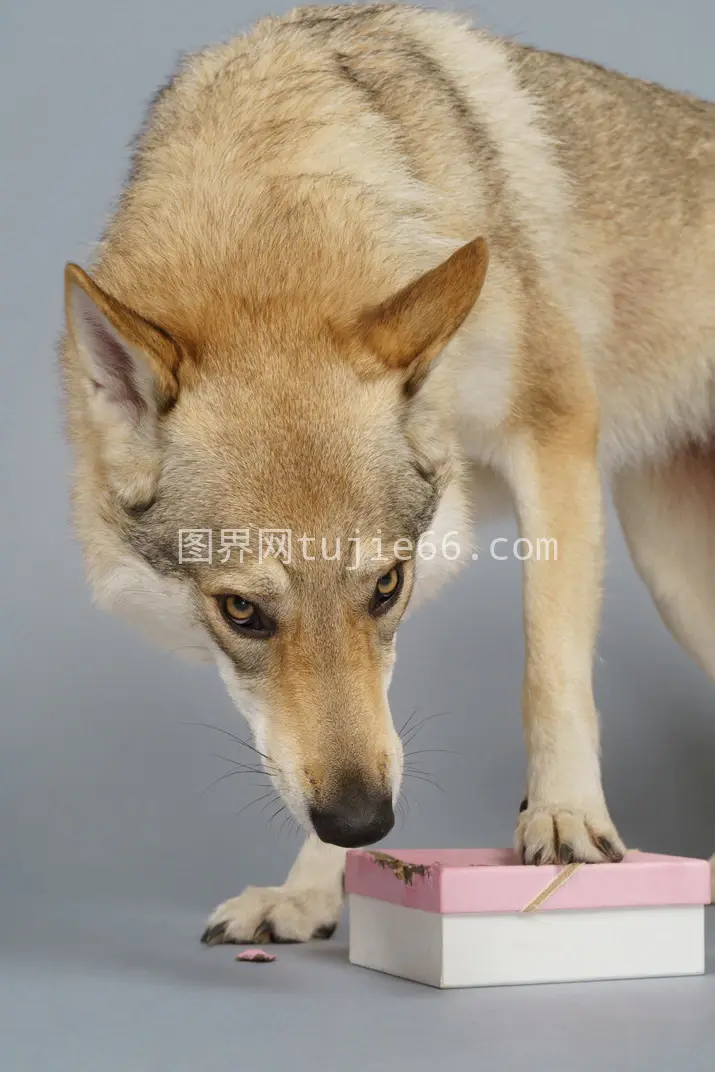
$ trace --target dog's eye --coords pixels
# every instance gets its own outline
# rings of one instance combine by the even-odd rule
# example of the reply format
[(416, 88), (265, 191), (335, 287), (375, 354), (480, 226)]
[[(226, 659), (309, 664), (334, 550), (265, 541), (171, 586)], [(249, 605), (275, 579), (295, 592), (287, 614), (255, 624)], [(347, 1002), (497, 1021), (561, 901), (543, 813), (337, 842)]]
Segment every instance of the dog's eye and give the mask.
[(242, 625), (248, 625), (255, 615), (255, 609), (254, 605), (238, 596), (234, 595), (229, 595), (225, 597), (224, 607), (226, 614), (236, 623)]
[(404, 574), (402, 564), (397, 564), (378, 579), (373, 597), (371, 610), (375, 614), (385, 611), (398, 597), (402, 587)]
[(256, 605), (235, 594), (228, 594), (217, 597), (218, 604), (225, 619), (232, 628), (238, 632), (261, 638), (272, 636), (275, 631), (275, 623), (268, 619)]

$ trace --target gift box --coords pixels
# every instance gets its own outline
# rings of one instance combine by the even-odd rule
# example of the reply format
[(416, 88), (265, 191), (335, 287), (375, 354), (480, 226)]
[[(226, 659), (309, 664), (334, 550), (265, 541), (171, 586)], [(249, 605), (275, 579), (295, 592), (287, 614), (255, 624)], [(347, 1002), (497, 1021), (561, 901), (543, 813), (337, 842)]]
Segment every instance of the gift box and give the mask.
[(704, 860), (630, 851), (618, 864), (525, 866), (511, 849), (454, 850), (352, 851), (347, 856), (345, 884), (350, 916), (349, 955), (351, 963), (440, 988), (509, 985), (703, 974), (705, 961), (704, 906), (710, 903), (710, 867)]

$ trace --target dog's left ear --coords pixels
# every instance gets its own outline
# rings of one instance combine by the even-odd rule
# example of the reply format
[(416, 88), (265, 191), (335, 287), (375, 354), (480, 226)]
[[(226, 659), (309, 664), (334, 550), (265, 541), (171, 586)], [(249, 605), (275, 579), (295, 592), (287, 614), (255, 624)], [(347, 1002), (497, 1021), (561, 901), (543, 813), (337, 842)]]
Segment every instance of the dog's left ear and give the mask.
[(360, 324), (361, 336), (368, 347), (387, 367), (404, 372), (406, 389), (411, 393), (418, 388), (426, 376), (430, 363), (445, 347), (466, 319), (477, 301), (485, 280), (488, 264), (487, 244), (483, 238), (479, 238), (460, 248), (447, 260), (408, 285), (391, 298), (363, 314)]

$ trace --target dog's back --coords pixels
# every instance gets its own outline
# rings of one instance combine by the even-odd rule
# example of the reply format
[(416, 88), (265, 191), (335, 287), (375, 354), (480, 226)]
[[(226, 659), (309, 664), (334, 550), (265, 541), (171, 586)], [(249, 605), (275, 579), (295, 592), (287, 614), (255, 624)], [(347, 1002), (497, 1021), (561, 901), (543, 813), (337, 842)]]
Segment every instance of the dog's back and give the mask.
[[(460, 18), (401, 6), (302, 8), (284, 18), (264, 20), (247, 35), (189, 58), (155, 102), (137, 150), (130, 185), (100, 255), (96, 277), (135, 309), (146, 308), (176, 334), (194, 336), (208, 321), (231, 332), (228, 311), (240, 295), (311, 290), (311, 302), (339, 308), (379, 298), (477, 233), (485, 237), (491, 252), (490, 276), (479, 311), (487, 323), (492, 295), (498, 295), (505, 324), (521, 321), (535, 289), (549, 293), (569, 313), (601, 389), (620, 386), (605, 402), (605, 427), (614, 427), (613, 456), (641, 449), (614, 432), (623, 423), (618, 398), (633, 406), (631, 369), (654, 366), (654, 387), (666, 377), (668, 396), (679, 391), (667, 369), (687, 351), (700, 358), (715, 334), (715, 106), (578, 61), (501, 41), (472, 29)], [(655, 443), (670, 419), (659, 394), (645, 422)], [(707, 419), (690, 397), (679, 401), (696, 424)]]

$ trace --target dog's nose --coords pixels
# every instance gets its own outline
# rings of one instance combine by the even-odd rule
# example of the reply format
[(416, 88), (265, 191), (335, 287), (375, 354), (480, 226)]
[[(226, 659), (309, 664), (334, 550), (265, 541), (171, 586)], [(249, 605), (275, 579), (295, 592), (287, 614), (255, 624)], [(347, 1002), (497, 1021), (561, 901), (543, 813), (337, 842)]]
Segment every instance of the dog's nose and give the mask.
[(391, 796), (383, 794), (370, 794), (353, 792), (342, 796), (337, 802), (329, 807), (314, 807), (310, 809), (310, 818), (317, 836), (324, 842), (346, 848), (356, 848), (372, 844), (384, 838), (394, 826), (395, 818)]

